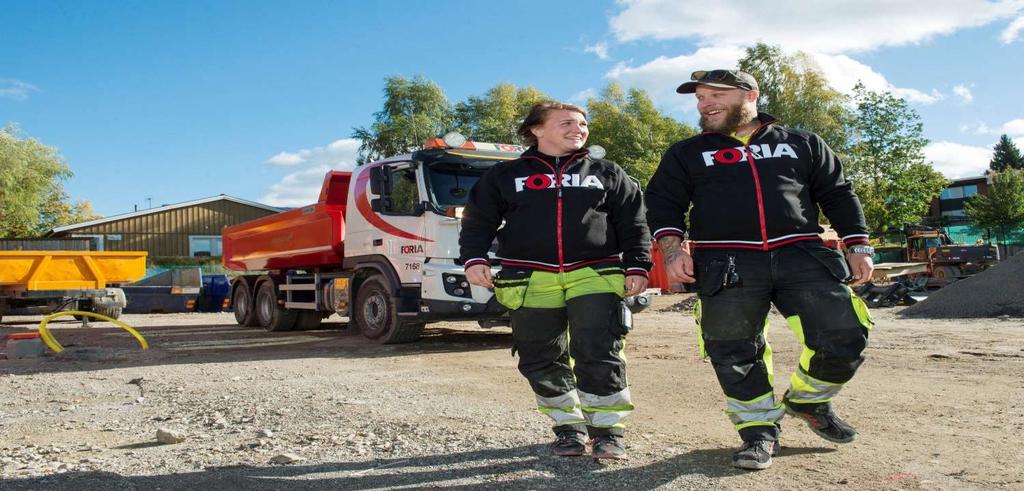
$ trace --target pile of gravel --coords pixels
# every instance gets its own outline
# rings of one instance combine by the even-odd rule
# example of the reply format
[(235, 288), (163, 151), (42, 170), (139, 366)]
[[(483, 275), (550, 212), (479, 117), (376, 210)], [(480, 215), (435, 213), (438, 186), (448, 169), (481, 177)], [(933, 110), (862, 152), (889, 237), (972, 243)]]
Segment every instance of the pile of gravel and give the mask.
[(1005, 316), (1024, 317), (1024, 254), (1017, 254), (976, 275), (958, 281), (936, 291), (926, 299), (902, 311), (901, 316), (919, 318), (980, 318)]

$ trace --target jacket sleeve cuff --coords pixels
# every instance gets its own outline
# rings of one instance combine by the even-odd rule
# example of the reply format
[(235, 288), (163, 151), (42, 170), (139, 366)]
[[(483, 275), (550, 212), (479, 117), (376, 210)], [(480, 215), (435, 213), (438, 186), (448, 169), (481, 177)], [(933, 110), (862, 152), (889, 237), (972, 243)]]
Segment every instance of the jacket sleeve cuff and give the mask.
[(663, 227), (654, 231), (653, 236), (654, 239), (657, 240), (667, 236), (676, 236), (681, 239), (685, 239), (685, 233), (683, 229), (672, 227)]
[(630, 267), (625, 269), (625, 276), (643, 276), (644, 278), (648, 278), (648, 273), (647, 269), (640, 267)]
[(489, 260), (485, 258), (474, 258), (468, 260), (464, 262), (464, 271), (471, 267), (477, 265), (484, 265), (489, 266), (490, 264)]
[(842, 240), (845, 246), (850, 246), (860, 244), (868, 244), (868, 234), (852, 234), (842, 237)]

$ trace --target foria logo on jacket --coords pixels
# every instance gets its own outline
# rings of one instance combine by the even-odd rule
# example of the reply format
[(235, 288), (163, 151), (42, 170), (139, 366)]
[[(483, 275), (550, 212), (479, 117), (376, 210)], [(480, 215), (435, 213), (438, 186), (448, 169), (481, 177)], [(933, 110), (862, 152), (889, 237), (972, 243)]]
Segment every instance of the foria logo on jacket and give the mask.
[[(745, 147), (739, 145), (738, 147), (721, 149), (716, 151), (711, 151), (701, 152), (706, 166), (712, 166), (716, 164), (733, 164), (741, 161), (745, 161), (747, 157)], [(751, 145), (749, 146), (753, 159), (757, 160), (765, 158), (777, 158), (786, 157), (794, 159), (798, 158), (794, 149), (787, 143), (773, 145), (769, 144)]]
[[(515, 178), (515, 186), (517, 194), (525, 189), (534, 190), (550, 189), (555, 187), (556, 180), (554, 174), (535, 174), (527, 177), (519, 177)], [(579, 174), (563, 174), (561, 177), (561, 187), (565, 188), (576, 187), (585, 187), (605, 190), (603, 183), (594, 175), (589, 175), (582, 178)]]

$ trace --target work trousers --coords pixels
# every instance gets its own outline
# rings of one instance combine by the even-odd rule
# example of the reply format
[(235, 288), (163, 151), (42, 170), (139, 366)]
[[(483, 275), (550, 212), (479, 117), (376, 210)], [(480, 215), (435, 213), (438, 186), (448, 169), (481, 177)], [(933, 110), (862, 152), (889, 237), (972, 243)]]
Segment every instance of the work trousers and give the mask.
[(781, 312), (803, 347), (798, 366), (791, 377), (787, 398), (793, 402), (807, 404), (828, 403), (853, 376), (862, 362), (872, 321), (865, 305), (845, 283), (849, 276), (849, 269), (842, 254), (815, 241), (799, 242), (768, 251), (737, 249), (696, 249), (694, 255), (699, 301), (694, 310), (699, 330), (702, 355), (709, 357), (727, 399), (726, 411), (743, 440), (778, 439), (777, 422), (784, 416), (784, 406), (775, 400), (773, 385), (772, 351), (766, 337), (768, 324), (767, 315), (772, 304)]
[(540, 412), (553, 419), (555, 433), (571, 430), (592, 435), (623, 435), (623, 421), (633, 409), (625, 372), (624, 339), (629, 323), (623, 316), (624, 275), (621, 267), (593, 268), (586, 267), (568, 272), (549, 272), (503, 269), (495, 280), (496, 295), (501, 303), (510, 309), (513, 333), (513, 352), (519, 355), (519, 369), (534, 391)]

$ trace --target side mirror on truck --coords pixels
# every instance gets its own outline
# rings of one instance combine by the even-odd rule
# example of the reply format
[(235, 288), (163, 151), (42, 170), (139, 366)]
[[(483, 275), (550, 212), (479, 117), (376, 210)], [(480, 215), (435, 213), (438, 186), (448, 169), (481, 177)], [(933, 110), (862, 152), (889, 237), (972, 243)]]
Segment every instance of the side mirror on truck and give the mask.
[(370, 168), (370, 192), (379, 196), (384, 196), (391, 193), (391, 175), (390, 170), (383, 166)]

